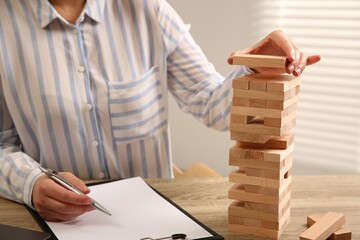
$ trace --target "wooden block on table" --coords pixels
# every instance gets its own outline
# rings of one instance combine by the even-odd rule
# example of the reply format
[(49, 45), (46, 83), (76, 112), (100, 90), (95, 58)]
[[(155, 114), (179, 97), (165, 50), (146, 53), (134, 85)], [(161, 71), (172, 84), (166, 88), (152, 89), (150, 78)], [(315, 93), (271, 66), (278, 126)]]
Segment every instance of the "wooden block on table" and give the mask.
[[(343, 227), (341, 227), (333, 233), (331, 235), (328, 239), (329, 240), (351, 240), (352, 232), (349, 230)], [(315, 214), (307, 217), (307, 226), (310, 227), (318, 221), (325, 215), (323, 214)]]
[(264, 143), (268, 141), (272, 136), (270, 135), (259, 134), (255, 134), (243, 132), (236, 132), (230, 131), (230, 136), (231, 140), (246, 142), (259, 143)]
[(344, 224), (345, 224), (345, 218), (344, 214), (340, 213), (332, 212), (328, 212), (320, 219), (313, 225), (300, 235), (300, 240), (322, 240), (328, 238), (331, 234), (337, 230)]
[(290, 133), (282, 136), (275, 136), (269, 139), (266, 143), (262, 144), (257, 143), (243, 142), (237, 141), (236, 147), (237, 146), (241, 148), (258, 148), (277, 149), (287, 149), (294, 141), (294, 134)]
[(233, 65), (242, 65), (250, 67), (260, 67), (279, 68), (285, 68), (286, 64), (286, 57), (284, 56), (261, 55), (251, 54), (237, 54), (232, 57), (233, 61)]
[(280, 220), (276, 222), (266, 221), (261, 221), (259, 226), (259, 221), (255, 219), (256, 220), (251, 220), (249, 218), (245, 218), (237, 216), (233, 216), (229, 214), (229, 230), (232, 231), (259, 236), (273, 238), (279, 238), (282, 233), (286, 227), (289, 223), (290, 219), (290, 209), (289, 209), (285, 216), (283, 216)]

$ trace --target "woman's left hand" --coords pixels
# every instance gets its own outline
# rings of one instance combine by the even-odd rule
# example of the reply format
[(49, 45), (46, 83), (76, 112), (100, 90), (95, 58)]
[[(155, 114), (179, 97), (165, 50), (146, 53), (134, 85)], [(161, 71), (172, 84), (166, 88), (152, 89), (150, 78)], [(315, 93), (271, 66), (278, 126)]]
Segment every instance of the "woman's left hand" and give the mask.
[(239, 54), (255, 54), (266, 55), (287, 56), (287, 63), (286, 68), (282, 69), (272, 68), (252, 68), (255, 72), (262, 73), (274, 73), (281, 74), (285, 73), (292, 74), (295, 76), (299, 76), (305, 70), (306, 66), (314, 64), (320, 61), (321, 58), (320, 55), (314, 55), (308, 56), (304, 54), (294, 42), (292, 39), (285, 35), (283, 31), (279, 30), (275, 30), (257, 44), (249, 48), (238, 51), (233, 52), (229, 58), (227, 63), (232, 64), (232, 56)]

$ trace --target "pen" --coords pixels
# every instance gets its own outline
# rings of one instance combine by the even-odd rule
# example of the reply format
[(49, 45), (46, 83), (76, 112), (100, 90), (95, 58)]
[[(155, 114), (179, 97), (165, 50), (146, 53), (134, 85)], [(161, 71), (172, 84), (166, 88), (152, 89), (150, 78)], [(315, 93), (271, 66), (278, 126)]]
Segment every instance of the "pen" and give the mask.
[[(51, 179), (62, 186), (69, 190), (81, 195), (87, 195), (85, 194), (70, 183), (64, 178), (56, 171), (51, 169), (47, 169), (40, 167), (38, 168), (44, 173)], [(91, 198), (93, 202), (92, 205), (93, 207), (106, 214), (110, 216), (111, 216), (111, 213), (107, 210), (100, 204), (98, 202)]]

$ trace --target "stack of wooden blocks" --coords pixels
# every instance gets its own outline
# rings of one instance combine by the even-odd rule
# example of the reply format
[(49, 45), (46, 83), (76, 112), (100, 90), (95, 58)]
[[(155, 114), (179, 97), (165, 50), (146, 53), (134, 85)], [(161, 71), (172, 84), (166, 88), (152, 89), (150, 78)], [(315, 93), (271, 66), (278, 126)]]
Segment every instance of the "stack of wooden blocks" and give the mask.
[[(292, 164), (292, 154), (294, 147), (294, 135), (289, 131), (295, 126), (297, 102), (300, 89), (300, 79), (290, 75), (263, 74), (255, 73), (233, 80), (233, 103), (231, 113), (231, 121), (230, 125), (231, 139), (236, 141), (236, 145), (229, 150), (229, 165), (239, 167), (229, 174), (229, 181), (234, 183), (229, 192), (229, 198), (235, 201), (229, 206), (228, 211), (229, 222), (228, 226), (230, 231), (270, 238), (278, 239), (288, 224), (290, 219), (291, 174)], [(233, 57), (233, 65), (245, 65), (251, 67), (266, 67), (285, 68), (286, 62), (286, 57), (250, 55), (241, 55)]]

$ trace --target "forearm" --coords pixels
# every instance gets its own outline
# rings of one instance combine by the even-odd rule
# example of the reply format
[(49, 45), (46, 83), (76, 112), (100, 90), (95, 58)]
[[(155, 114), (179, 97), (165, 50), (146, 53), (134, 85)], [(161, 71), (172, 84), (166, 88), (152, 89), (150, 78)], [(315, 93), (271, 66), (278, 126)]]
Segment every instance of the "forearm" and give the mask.
[(228, 130), (230, 109), (232, 99), (231, 80), (235, 78), (251, 72), (248, 68), (242, 67), (234, 67), (234, 70), (225, 78), (218, 73), (193, 40), (189, 34), (168, 58), (169, 88), (171, 92), (174, 96), (179, 106), (183, 111), (191, 114), (197, 119), (207, 126), (219, 130)]
[(38, 167), (38, 163), (33, 160), (24, 153), (19, 151), (8, 154), (9, 150), (8, 148), (14, 149), (14, 147), (10, 146), (1, 149), (2, 156), (0, 159), (0, 183), (0, 196), (5, 198), (32, 206), (31, 200), (31, 196), (33, 185), (35, 181), (40, 174), (40, 172), (37, 167)]

